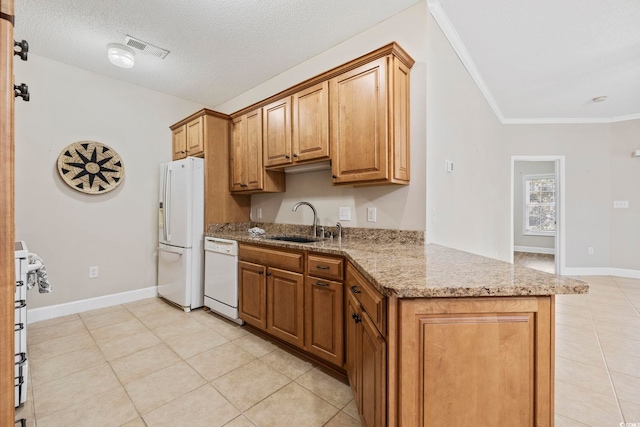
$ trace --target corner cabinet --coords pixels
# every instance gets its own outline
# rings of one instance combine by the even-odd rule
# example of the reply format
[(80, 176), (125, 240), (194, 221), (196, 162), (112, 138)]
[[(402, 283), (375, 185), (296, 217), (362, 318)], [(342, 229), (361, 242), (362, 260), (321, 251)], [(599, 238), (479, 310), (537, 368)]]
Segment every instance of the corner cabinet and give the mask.
[(346, 365), (347, 375), (352, 388), (362, 425), (366, 427), (387, 427), (387, 344), (382, 330), (385, 324), (385, 300), (349, 263), (347, 267), (346, 290), (346, 330), (347, 342)]
[(285, 180), (284, 173), (275, 171), (265, 171), (263, 163), (263, 118), (262, 109), (257, 109), (232, 119), (232, 124), (230, 158), (230, 191), (236, 193), (279, 192), (285, 192)]
[(206, 231), (207, 224), (250, 221), (250, 195), (232, 195), (229, 191), (229, 164), (230, 116), (208, 109), (203, 109), (171, 126), (173, 143), (173, 159), (178, 160), (187, 156), (204, 157), (205, 161), (205, 222), (203, 226)]
[(413, 60), (390, 54), (367, 63), (330, 79), (330, 110), (333, 183), (337, 185), (347, 184), (366, 185), (395, 184), (408, 184), (410, 180), (409, 73)]

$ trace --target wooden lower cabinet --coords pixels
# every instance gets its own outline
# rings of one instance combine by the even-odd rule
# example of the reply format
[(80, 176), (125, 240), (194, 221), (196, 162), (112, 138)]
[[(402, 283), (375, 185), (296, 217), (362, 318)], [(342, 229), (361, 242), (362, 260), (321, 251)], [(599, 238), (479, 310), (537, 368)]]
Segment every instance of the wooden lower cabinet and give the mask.
[(343, 366), (344, 351), (343, 290), (343, 283), (314, 277), (307, 277), (305, 288), (305, 350), (337, 366)]
[(239, 282), (239, 316), (247, 323), (264, 330), (267, 324), (266, 307), (266, 278), (264, 266), (242, 261), (238, 261)]
[(299, 347), (304, 347), (304, 277), (302, 274), (274, 268), (267, 268), (267, 322), (266, 331), (272, 335)]
[(347, 374), (355, 399), (362, 425), (366, 427), (387, 427), (387, 397), (386, 393), (387, 385), (387, 346), (384, 338), (378, 330), (369, 316), (363, 309), (354, 292), (350, 291), (347, 295), (347, 309), (346, 330), (347, 340), (346, 363)]
[(540, 427), (553, 426), (553, 297), (464, 298), (399, 300), (398, 389), (398, 425), (432, 427), (448, 425), (463, 425)]

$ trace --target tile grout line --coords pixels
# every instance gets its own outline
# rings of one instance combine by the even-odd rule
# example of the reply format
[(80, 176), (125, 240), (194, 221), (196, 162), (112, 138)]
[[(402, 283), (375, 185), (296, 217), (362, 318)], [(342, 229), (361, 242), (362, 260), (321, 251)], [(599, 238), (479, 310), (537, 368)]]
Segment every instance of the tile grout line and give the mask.
[[(601, 343), (600, 336), (598, 329), (594, 320), (591, 305), (587, 298), (587, 304), (589, 311), (591, 315), (591, 320), (593, 324), (594, 328), (596, 332), (596, 336), (598, 343), (601, 355), (605, 364), (607, 374), (616, 402), (618, 409), (622, 422), (625, 420), (616, 389), (612, 378), (610, 369)], [(618, 287), (616, 282), (614, 280), (614, 284)]]

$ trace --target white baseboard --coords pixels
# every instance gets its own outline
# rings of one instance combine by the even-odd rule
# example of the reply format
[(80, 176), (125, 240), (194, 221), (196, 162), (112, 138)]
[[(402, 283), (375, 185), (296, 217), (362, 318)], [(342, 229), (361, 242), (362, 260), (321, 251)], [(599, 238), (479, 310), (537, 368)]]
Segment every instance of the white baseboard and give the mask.
[(553, 248), (530, 247), (526, 246), (514, 246), (514, 251), (521, 252), (531, 253), (548, 254), (555, 254), (555, 249)]
[(30, 309), (27, 310), (27, 320), (29, 324), (44, 320), (106, 307), (153, 297), (157, 297), (157, 286), (153, 286), (145, 288), (114, 294), (82, 300), (50, 306)]
[(613, 276), (629, 278), (636, 278), (640, 279), (640, 270), (636, 270), (615, 268), (598, 267), (582, 268), (575, 268), (565, 267), (563, 271), (563, 275), (568, 276)]

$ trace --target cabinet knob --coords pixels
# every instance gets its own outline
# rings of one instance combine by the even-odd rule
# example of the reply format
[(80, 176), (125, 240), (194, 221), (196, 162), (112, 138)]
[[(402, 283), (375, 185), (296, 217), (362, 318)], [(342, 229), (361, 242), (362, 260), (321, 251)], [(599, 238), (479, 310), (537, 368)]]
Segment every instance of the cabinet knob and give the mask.
[(356, 287), (355, 285), (350, 288), (353, 293), (356, 294), (361, 293), (361, 291), (357, 289), (357, 285)]
[(23, 61), (27, 61), (28, 58), (29, 46), (28, 42), (25, 40), (21, 40), (20, 42), (16, 41), (14, 41), (14, 47), (17, 47), (21, 50), (14, 50), (14, 56), (19, 56)]
[(262, 271), (259, 271), (258, 274), (261, 275), (265, 272)]
[(352, 313), (352, 317), (356, 324), (361, 322), (361, 320), (359, 316), (355, 313)]
[(271, 273), (267, 273), (266, 276), (270, 277), (272, 274)]
[(290, 156), (289, 155), (285, 155), (286, 160), (287, 159), (290, 159)]
[(336, 175), (332, 175), (333, 180), (334, 179), (337, 179), (337, 176)]
[(294, 153), (293, 156), (295, 158), (299, 157), (297, 156), (299, 155)]

